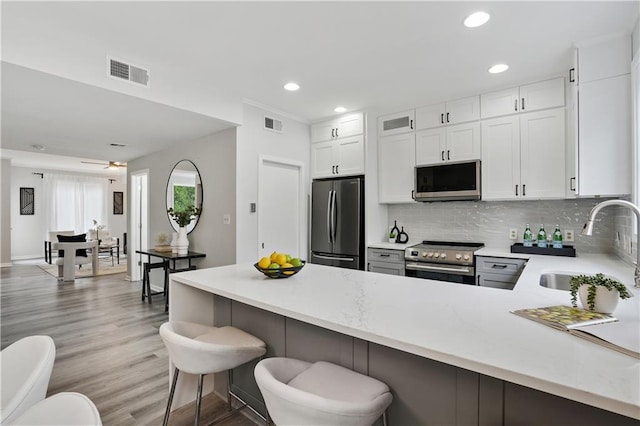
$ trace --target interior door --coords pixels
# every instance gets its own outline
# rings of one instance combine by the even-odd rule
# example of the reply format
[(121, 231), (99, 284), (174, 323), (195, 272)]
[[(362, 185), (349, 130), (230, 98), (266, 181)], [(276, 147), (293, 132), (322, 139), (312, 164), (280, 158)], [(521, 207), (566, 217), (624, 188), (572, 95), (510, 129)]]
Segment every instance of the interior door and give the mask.
[(315, 181), (312, 183), (311, 224), (311, 251), (319, 253), (333, 253), (333, 245), (330, 238), (329, 227), (329, 210), (331, 199), (331, 192), (333, 189), (333, 181)]
[(359, 177), (353, 179), (339, 180), (334, 182), (334, 189), (335, 193), (333, 214), (335, 227), (334, 233), (335, 237), (333, 251), (336, 254), (352, 256), (359, 256), (362, 211), (361, 200), (362, 195), (361, 180)]
[(146, 250), (148, 247), (148, 171), (142, 171), (131, 174), (130, 187), (131, 201), (132, 211), (129, 219), (130, 229), (129, 233), (130, 237), (128, 253), (128, 265), (130, 281), (140, 281), (142, 278), (142, 264), (144, 260), (141, 255), (136, 253), (137, 250)]

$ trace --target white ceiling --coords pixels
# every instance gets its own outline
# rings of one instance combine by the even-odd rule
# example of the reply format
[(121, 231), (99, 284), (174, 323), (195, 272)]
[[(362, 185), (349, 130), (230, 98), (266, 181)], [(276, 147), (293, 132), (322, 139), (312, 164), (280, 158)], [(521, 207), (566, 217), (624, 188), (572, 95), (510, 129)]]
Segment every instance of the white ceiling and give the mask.
[[(2, 3), (2, 48), (4, 61), (79, 80), (83, 69), (93, 67), (91, 60), (97, 53), (102, 69), (107, 54), (115, 54), (151, 68), (151, 86), (141, 97), (162, 93), (173, 107), (4, 63), (2, 71), (2, 147), (25, 151), (33, 144), (46, 145), (47, 152), (108, 160), (124, 161), (220, 130), (230, 123), (192, 112), (203, 109), (198, 94), (205, 93), (204, 99), (247, 98), (313, 122), (332, 115), (335, 105), (344, 105), (348, 110), (371, 109), (390, 111), (467, 96), (565, 74), (571, 66), (573, 43), (613, 33), (631, 32), (639, 14), (638, 1), (536, 2), (187, 2), (6, 2)], [(490, 12), (491, 20), (483, 27), (468, 29), (461, 24), (465, 17), (476, 9)], [(487, 68), (500, 61), (510, 65), (509, 71), (498, 75), (487, 74)], [(285, 92), (281, 86), (292, 79), (302, 86), (298, 92)], [(106, 145), (114, 141), (128, 146), (118, 151)]]

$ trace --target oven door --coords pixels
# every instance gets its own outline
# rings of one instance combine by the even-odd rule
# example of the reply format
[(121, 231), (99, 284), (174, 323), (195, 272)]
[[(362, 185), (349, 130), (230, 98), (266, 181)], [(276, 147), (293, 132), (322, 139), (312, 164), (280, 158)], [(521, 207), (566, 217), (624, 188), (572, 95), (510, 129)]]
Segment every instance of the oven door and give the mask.
[(449, 282), (472, 285), (476, 285), (475, 278), (475, 270), (473, 266), (446, 265), (442, 264), (435, 264), (419, 262), (411, 262), (407, 261), (405, 264), (405, 276)]

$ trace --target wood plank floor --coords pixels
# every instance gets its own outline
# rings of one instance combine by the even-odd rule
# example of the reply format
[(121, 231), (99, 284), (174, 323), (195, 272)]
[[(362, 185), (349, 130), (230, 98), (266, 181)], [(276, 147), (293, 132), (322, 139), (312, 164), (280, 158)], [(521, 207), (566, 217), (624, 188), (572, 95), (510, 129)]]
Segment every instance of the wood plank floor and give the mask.
[[(161, 296), (155, 296), (153, 305), (140, 302), (141, 282), (127, 282), (124, 274), (78, 279), (73, 283), (62, 284), (36, 266), (20, 264), (0, 269), (0, 331), (2, 348), (26, 336), (41, 334), (51, 336), (56, 344), (56, 357), (47, 395), (65, 391), (79, 392), (88, 396), (97, 406), (104, 425), (161, 425), (169, 391), (169, 364), (167, 352), (158, 332), (159, 326), (168, 319)], [(215, 395), (208, 395), (203, 401), (201, 420), (204, 424), (225, 412), (225, 403)], [(194, 405), (190, 404), (173, 412), (170, 425), (193, 425)], [(241, 414), (219, 424), (223, 425), (254, 426), (255, 422)]]

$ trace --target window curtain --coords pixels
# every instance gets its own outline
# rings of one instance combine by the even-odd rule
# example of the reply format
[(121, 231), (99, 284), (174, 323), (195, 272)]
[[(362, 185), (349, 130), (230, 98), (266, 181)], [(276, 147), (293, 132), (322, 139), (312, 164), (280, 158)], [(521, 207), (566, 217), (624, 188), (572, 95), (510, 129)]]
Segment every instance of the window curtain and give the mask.
[(95, 228), (93, 220), (103, 225), (107, 225), (108, 214), (107, 209), (107, 201), (108, 187), (107, 178), (45, 173), (43, 182), (44, 202), (44, 210), (46, 221), (46, 232), (55, 231), (72, 230), (77, 234), (85, 233), (88, 229)]

